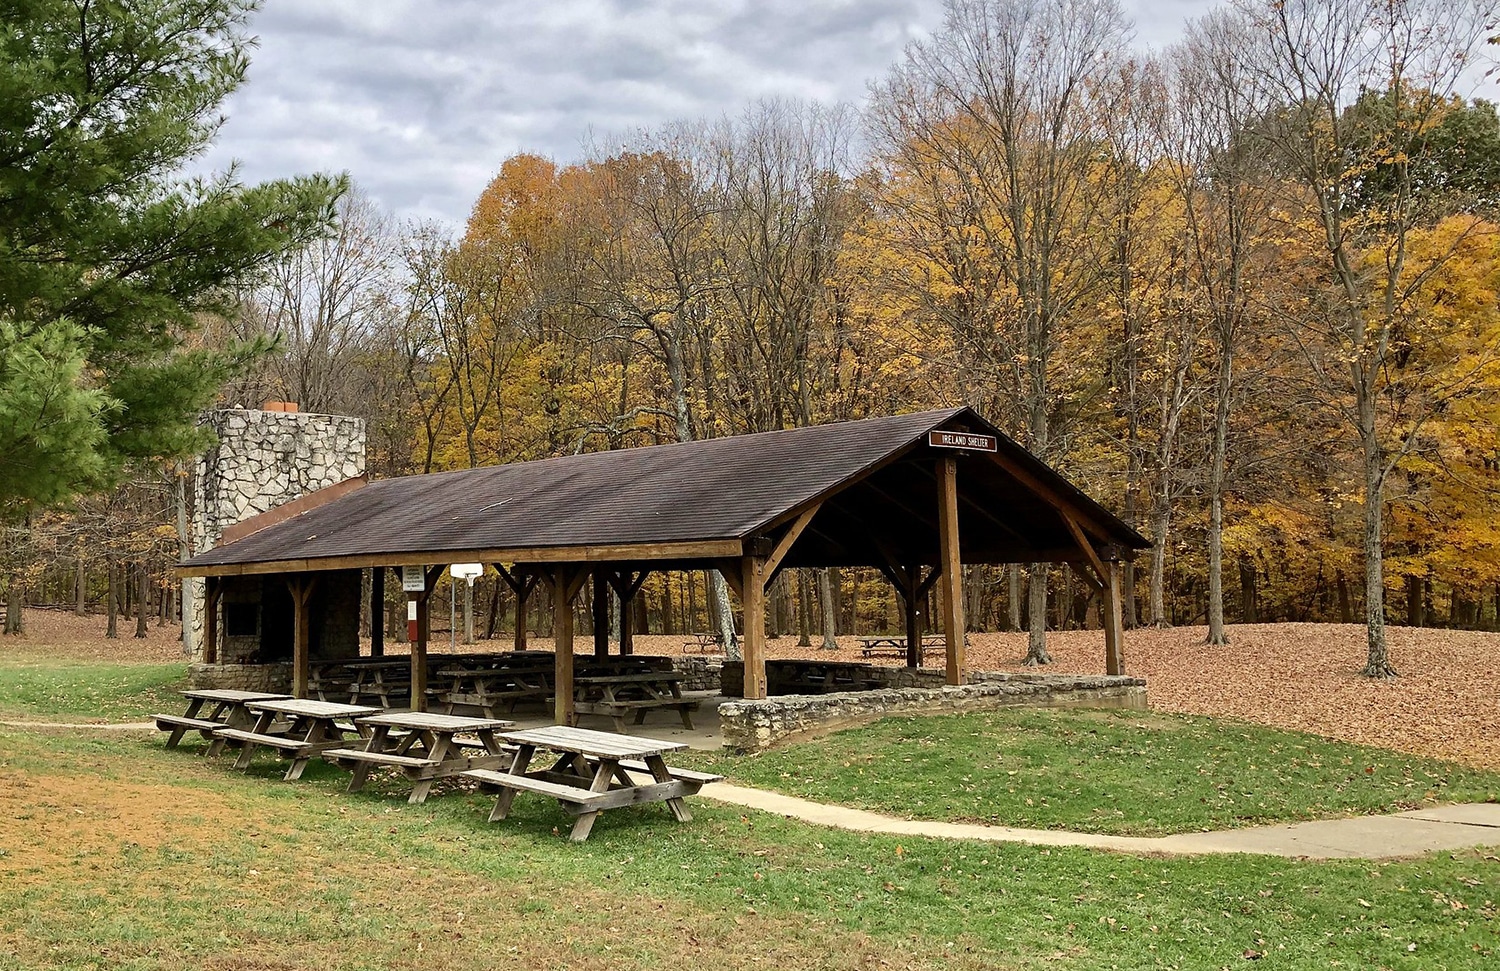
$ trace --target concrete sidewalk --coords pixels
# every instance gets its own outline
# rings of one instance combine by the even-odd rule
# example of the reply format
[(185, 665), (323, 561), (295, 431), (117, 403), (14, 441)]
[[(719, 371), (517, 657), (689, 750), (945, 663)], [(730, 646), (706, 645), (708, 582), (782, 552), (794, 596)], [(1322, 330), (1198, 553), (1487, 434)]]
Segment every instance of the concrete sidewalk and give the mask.
[(1180, 855), (1242, 853), (1311, 859), (1385, 859), (1418, 856), (1435, 851), (1500, 846), (1500, 804), (1468, 804), (1437, 807), (1389, 816), (1364, 817), (1160, 837), (1129, 837), (904, 819), (718, 782), (704, 788), (699, 795), (718, 801), (781, 815), (824, 826), (863, 832), (1055, 846), (1073, 846), (1133, 853)]

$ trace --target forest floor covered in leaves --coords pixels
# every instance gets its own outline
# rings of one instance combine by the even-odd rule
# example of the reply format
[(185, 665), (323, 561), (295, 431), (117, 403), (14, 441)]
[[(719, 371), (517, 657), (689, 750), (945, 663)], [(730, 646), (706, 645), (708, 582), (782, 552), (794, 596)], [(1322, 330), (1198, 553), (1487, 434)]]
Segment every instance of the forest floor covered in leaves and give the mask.
[[(1164, 711), (1226, 717), (1500, 770), (1500, 633), (1388, 627), (1391, 659), (1400, 677), (1375, 682), (1360, 675), (1366, 653), (1364, 627), (1352, 625), (1306, 624), (1230, 625), (1230, 646), (1206, 646), (1203, 626), (1127, 631), (1124, 652), (1127, 672), (1147, 678), (1150, 707)], [(0, 637), (0, 664), (11, 654), (45, 654), (90, 661), (161, 663), (183, 660), (176, 627), (150, 625), (146, 640), (133, 638), (134, 622), (121, 622), (119, 639), (106, 640), (103, 617), (30, 609), (23, 637)], [(1025, 634), (972, 633), (967, 661), (970, 669), (1095, 674), (1104, 671), (1101, 631), (1067, 631), (1050, 633), (1047, 641), (1055, 663), (1041, 668), (1024, 668)], [(767, 645), (770, 657), (819, 657), (860, 660), (857, 642), (849, 635), (838, 652), (796, 647), (795, 637), (780, 637)], [(677, 654), (685, 651), (679, 634), (636, 636), (638, 653)], [(433, 652), (448, 649), (446, 638), (434, 632)], [(531, 646), (549, 650), (550, 639), (533, 638)], [(591, 640), (579, 637), (578, 651), (591, 651)]]

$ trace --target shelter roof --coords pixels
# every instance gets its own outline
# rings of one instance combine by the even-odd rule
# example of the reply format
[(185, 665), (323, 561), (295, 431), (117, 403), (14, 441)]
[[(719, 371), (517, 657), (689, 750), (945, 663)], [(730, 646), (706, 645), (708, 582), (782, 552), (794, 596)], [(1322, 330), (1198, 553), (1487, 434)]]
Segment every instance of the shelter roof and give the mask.
[[(516, 562), (577, 561), (694, 561), (740, 555), (748, 543), (770, 538), (804, 511), (822, 503), (809, 528), (791, 549), (786, 565), (875, 565), (892, 560), (937, 563), (935, 456), (960, 455), (960, 528), (965, 563), (1081, 559), (1061, 509), (1096, 542), (1134, 550), (1150, 545), (1137, 533), (967, 407), (731, 437), (577, 455), (506, 465), (375, 481), (279, 522), (194, 557), (178, 569), (188, 576), (478, 560)], [(928, 446), (930, 431), (969, 431), (997, 436), (996, 453), (958, 452)]]

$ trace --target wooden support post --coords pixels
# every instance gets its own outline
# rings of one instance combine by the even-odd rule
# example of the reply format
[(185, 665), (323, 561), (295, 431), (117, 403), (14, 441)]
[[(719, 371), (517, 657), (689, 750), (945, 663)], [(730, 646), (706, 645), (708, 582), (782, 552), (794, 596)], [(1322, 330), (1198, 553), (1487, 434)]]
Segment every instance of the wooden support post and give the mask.
[(617, 594), (620, 606), (620, 652), (622, 656), (633, 654), (633, 639), (632, 608), (635, 597), (646, 579), (650, 574), (649, 570), (634, 571), (627, 570), (618, 572), (611, 571), (605, 574), (607, 581)]
[(745, 555), (742, 559), (741, 580), (741, 596), (743, 608), (743, 628), (742, 645), (744, 698), (751, 700), (767, 698), (767, 685), (765, 659), (765, 621), (764, 616), (765, 596), (764, 591), (766, 578), (765, 559)]
[(317, 581), (315, 577), (288, 577), (286, 581), (293, 602), (294, 614), (293, 669), (292, 694), (299, 699), (307, 697), (310, 677), (310, 599)]
[(417, 636), (410, 644), (410, 687), (409, 706), (412, 711), (426, 711), (427, 651), (430, 632), (430, 613), (428, 591), (422, 593), (413, 595), (416, 607), (416, 630)]
[(554, 643), (555, 659), (554, 682), (554, 720), (561, 725), (572, 725), (574, 720), (574, 630), (572, 602), (588, 573), (572, 567), (562, 566), (552, 572), (551, 577), (554, 598)]
[(1110, 675), (1124, 674), (1123, 666), (1122, 563), (1116, 559), (1107, 562), (1107, 582), (1103, 591), (1102, 616), (1105, 631), (1106, 673)]
[(384, 655), (385, 613), (385, 590), (386, 568), (382, 566), (372, 567), (370, 612), (371, 628), (371, 656), (380, 657)]
[(609, 653), (609, 628), (610, 620), (608, 584), (604, 570), (595, 570), (592, 575), (592, 614), (594, 633), (594, 657), (607, 658)]
[(416, 637), (411, 641), (410, 688), (409, 706), (411, 710), (419, 712), (427, 710), (427, 693), (428, 675), (427, 650), (430, 638), (430, 596), (445, 567), (440, 565), (430, 567), (425, 571), (423, 592), (412, 594), (416, 607)]
[(223, 578), (212, 576), (205, 578), (205, 596), (204, 633), (202, 647), (202, 659), (204, 664), (217, 664), (219, 636), (218, 612), (223, 590)]
[(940, 552), (942, 576), (939, 583), (941, 595), (946, 646), (946, 682), (951, 685), (964, 684), (965, 650), (965, 626), (960, 547), (957, 512), (956, 458), (948, 457), (938, 461)]

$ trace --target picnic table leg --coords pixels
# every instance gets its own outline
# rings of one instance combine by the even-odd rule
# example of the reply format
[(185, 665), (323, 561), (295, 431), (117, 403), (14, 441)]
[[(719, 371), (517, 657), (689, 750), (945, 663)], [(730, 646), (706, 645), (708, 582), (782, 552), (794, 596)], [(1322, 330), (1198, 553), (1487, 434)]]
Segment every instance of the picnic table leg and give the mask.
[[(444, 761), (448, 756), (452, 740), (451, 735), (435, 735), (433, 742), (428, 747), (427, 758), (440, 762)], [(435, 780), (431, 778), (415, 778), (412, 792), (408, 800), (409, 804), (418, 805), (424, 802)], [(432, 769), (421, 770), (429, 773)]]
[[(165, 748), (172, 748), (177, 746), (187, 730), (187, 726), (173, 726), (165, 744)], [(204, 699), (198, 698), (192, 698), (184, 718), (197, 718), (204, 703)]]
[[(367, 762), (357, 761), (353, 766), (351, 779), (347, 791), (351, 793), (359, 791), (365, 783), (373, 765)], [(383, 750), (390, 726), (376, 725), (365, 746), (365, 751), (378, 752)]]
[[(599, 793), (608, 791), (611, 782), (619, 768), (618, 760), (608, 759), (601, 759), (594, 773), (589, 791)], [(569, 836), (570, 841), (582, 842), (587, 839), (599, 814), (597, 809), (579, 815)]]
[[(690, 710), (686, 704), (681, 704), (678, 708), (684, 727), (689, 730), (694, 730), (694, 725), (691, 718)], [(672, 698), (678, 702), (682, 702), (681, 685), (674, 681), (670, 685)]]
[[(254, 742), (246, 741), (241, 743), (241, 753), (234, 764), (234, 768), (241, 769), (248, 769), (252, 754), (256, 746)], [(257, 734), (263, 734), (268, 731), (275, 719), (275, 713), (270, 711), (264, 711), (259, 714), (251, 731)]]
[[(646, 756), (645, 761), (652, 774), (654, 780), (659, 783), (667, 783), (673, 781), (670, 771), (660, 754)], [(665, 801), (678, 822), (688, 822), (692, 821), (692, 816), (685, 803), (681, 797), (674, 797)]]
[[(295, 781), (300, 778), (310, 759), (309, 755), (297, 755), (293, 760), (284, 777), (284, 781)], [(311, 724), (304, 739), (305, 743), (315, 743), (325, 740), (325, 722), (321, 719), (309, 719)]]
[[(507, 815), (516, 791), (510, 788), (502, 788), (497, 796), (496, 803), (489, 817), (489, 822), (495, 822), (504, 819)], [(524, 775), (535, 750), (534, 746), (526, 744), (521, 744), (518, 749), (510, 771), (511, 774)]]

